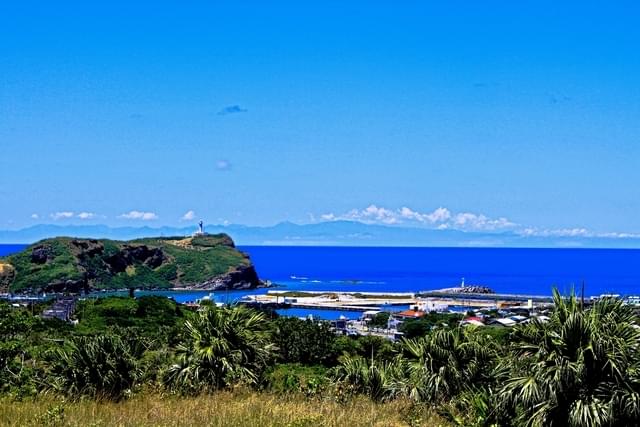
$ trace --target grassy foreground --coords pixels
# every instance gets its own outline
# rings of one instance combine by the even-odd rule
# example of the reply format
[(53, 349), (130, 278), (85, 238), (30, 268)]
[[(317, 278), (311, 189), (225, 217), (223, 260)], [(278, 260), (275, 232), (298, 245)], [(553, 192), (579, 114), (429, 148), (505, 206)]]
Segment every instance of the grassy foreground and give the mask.
[(428, 409), (419, 409), (406, 401), (398, 400), (388, 403), (378, 404), (364, 398), (355, 399), (343, 404), (332, 401), (309, 399), (299, 396), (285, 396), (266, 393), (248, 392), (220, 392), (215, 394), (190, 398), (164, 397), (148, 395), (117, 403), (96, 401), (66, 402), (48, 396), (22, 402), (8, 401), (0, 402), (0, 426), (28, 426), (32, 425), (69, 426), (259, 426), (305, 427), (310, 426), (447, 426), (447, 422)]

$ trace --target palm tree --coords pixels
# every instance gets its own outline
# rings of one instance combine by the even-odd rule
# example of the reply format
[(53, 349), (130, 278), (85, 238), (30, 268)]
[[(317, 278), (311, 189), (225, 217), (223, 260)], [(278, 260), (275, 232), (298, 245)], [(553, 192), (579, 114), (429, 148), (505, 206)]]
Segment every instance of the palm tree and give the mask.
[(353, 391), (367, 395), (376, 400), (385, 400), (402, 395), (407, 396), (418, 402), (444, 401), (472, 387), (484, 384), (490, 374), (495, 356), (494, 346), (490, 339), (478, 333), (471, 333), (461, 328), (450, 330), (437, 330), (424, 337), (402, 341), (401, 353), (390, 362), (376, 363), (368, 363), (363, 357), (345, 358), (335, 371), (337, 383), (349, 385)]
[(255, 383), (268, 360), (274, 355), (275, 346), (270, 342), (265, 314), (240, 306), (217, 308), (212, 306), (203, 308), (194, 319), (185, 322), (185, 341), (177, 346), (177, 362), (170, 367), (166, 380), (168, 386), (187, 392), (197, 392), (203, 390), (213, 390), (228, 386), (235, 382)]
[(596, 302), (593, 307), (584, 310), (573, 295), (567, 299), (561, 297), (558, 291), (554, 290), (555, 309), (550, 321), (543, 323), (534, 319), (530, 324), (517, 331), (517, 342), (514, 357), (503, 363), (500, 369), (504, 378), (503, 386), (498, 391), (498, 399), (501, 405), (517, 417), (515, 421), (518, 425), (541, 426), (596, 426), (637, 425), (640, 418), (640, 395), (639, 358), (640, 332), (632, 309), (616, 299), (606, 299)]
[(368, 395), (373, 401), (382, 401), (389, 400), (401, 394), (404, 389), (404, 380), (406, 376), (406, 366), (401, 358), (397, 358), (393, 360), (379, 363), (368, 363), (366, 359), (359, 356), (353, 357), (345, 357), (338, 366), (334, 369), (333, 374), (337, 385), (348, 387), (348, 392)]
[(55, 349), (52, 354), (48, 381), (46, 388), (76, 398), (84, 395), (98, 398), (119, 399), (133, 388), (140, 373), (138, 366), (138, 360), (144, 350), (140, 342), (129, 342), (118, 336), (110, 335), (102, 336), (83, 336), (75, 337), (63, 347)]
[(448, 399), (473, 386), (479, 385), (485, 382), (489, 376), (496, 355), (494, 345), (490, 338), (481, 334), (476, 330), (470, 331), (459, 327), (454, 329), (445, 329), (437, 330), (423, 337), (404, 341), (403, 346), (403, 353), (408, 362), (407, 394), (413, 399), (419, 401), (432, 401)]

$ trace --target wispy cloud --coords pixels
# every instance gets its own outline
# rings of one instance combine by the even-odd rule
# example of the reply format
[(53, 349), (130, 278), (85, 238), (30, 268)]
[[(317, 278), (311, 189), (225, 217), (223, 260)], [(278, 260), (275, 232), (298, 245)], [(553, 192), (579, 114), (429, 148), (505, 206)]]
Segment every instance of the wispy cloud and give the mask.
[(144, 221), (156, 220), (159, 218), (157, 214), (152, 212), (147, 212), (132, 210), (132, 211), (119, 215), (118, 218), (125, 219), (143, 220)]
[(554, 237), (577, 238), (593, 238), (616, 239), (640, 239), (640, 233), (616, 232), (595, 232), (583, 227), (571, 228), (547, 229), (529, 227), (517, 231), (518, 234), (525, 237)]
[(506, 218), (502, 217), (496, 219), (492, 219), (481, 214), (467, 213), (460, 213), (454, 216), (453, 220), (456, 227), (462, 229), (473, 229), (478, 230), (491, 231), (514, 228), (517, 224), (510, 221)]
[(36, 213), (32, 213), (30, 217), (33, 219), (38, 219), (40, 218), (38, 214)]
[(74, 214), (74, 212), (70, 211), (60, 211), (62, 212), (57, 212), (50, 214), (50, 217), (54, 220), (58, 221), (56, 220), (68, 219), (73, 218)]
[(87, 220), (92, 219), (96, 217), (96, 214), (91, 212), (81, 212), (77, 214), (77, 218), (84, 220)]
[(224, 171), (230, 170), (232, 166), (230, 162), (226, 160), (222, 159), (218, 160), (217, 159), (215, 166), (217, 170)]
[(328, 213), (321, 215), (321, 219), (326, 221), (349, 220), (373, 224), (377, 223), (389, 225), (410, 224), (426, 226), (431, 228), (485, 231), (494, 231), (514, 228), (516, 224), (503, 217), (495, 219), (479, 214), (467, 212), (459, 213), (452, 213), (448, 208), (440, 207), (430, 212), (419, 212), (407, 207), (403, 207), (399, 209), (391, 209), (371, 205), (363, 209), (354, 209), (342, 214)]
[[(98, 215), (92, 212), (84, 211), (77, 213), (70, 211), (62, 211), (58, 212), (50, 213), (49, 217), (56, 221), (61, 220), (76, 218), (82, 220), (87, 220), (94, 219), (98, 217)], [(38, 219), (41, 217), (35, 213), (31, 215), (31, 219)]]
[(193, 210), (189, 210), (181, 217), (181, 221), (190, 221), (194, 219), (196, 215), (194, 211)]
[(321, 215), (321, 218), (326, 221), (345, 220), (353, 220), (368, 223), (397, 224), (401, 222), (396, 212), (375, 205), (371, 205), (362, 210), (354, 209), (344, 214), (338, 215), (331, 213)]
[(240, 113), (244, 113), (248, 112), (248, 110), (239, 106), (240, 105), (231, 105), (223, 108), (216, 114), (220, 115), (224, 115)]
[(424, 223), (442, 223), (448, 221), (452, 215), (450, 211), (446, 208), (440, 207), (436, 209), (432, 212), (426, 213), (421, 213), (413, 210), (407, 207), (402, 207), (399, 211), (400, 216), (404, 219), (413, 220)]

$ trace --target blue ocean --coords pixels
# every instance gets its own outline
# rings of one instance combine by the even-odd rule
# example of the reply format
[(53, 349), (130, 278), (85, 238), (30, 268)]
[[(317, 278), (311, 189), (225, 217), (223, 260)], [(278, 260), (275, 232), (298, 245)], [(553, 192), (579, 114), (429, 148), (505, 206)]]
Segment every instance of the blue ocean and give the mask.
[[(466, 284), (486, 285), (499, 293), (514, 293), (532, 295), (549, 295), (554, 286), (567, 293), (574, 289), (579, 290), (584, 282), (586, 296), (606, 293), (640, 294), (640, 250), (580, 249), (452, 248), (342, 247), (306, 247), (240, 246), (251, 257), (261, 278), (270, 280), (290, 290), (307, 290), (401, 292), (421, 291), (456, 286), (464, 279)], [(193, 300), (208, 294), (208, 292), (180, 292), (170, 294), (179, 301)], [(216, 292), (214, 298), (219, 301), (233, 301), (248, 292)], [(25, 245), (0, 245), (0, 256), (21, 250)], [(336, 317), (336, 313), (321, 312), (322, 317)], [(263, 289), (251, 293), (267, 291)]]

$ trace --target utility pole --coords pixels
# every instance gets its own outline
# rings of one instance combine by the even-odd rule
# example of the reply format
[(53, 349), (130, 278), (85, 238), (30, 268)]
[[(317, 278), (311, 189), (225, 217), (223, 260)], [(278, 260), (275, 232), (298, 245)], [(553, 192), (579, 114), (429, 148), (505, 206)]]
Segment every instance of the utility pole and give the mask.
[(372, 340), (371, 345), (371, 366), (375, 365), (374, 364), (374, 344)]

